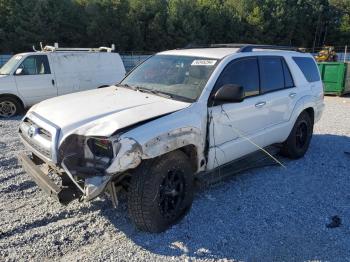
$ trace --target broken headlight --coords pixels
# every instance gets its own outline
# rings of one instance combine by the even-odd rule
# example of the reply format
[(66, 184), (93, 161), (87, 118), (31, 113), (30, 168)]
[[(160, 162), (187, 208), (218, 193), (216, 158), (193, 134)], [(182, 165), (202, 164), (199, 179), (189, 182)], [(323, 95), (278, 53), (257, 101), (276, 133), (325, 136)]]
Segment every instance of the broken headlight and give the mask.
[(87, 140), (87, 144), (91, 152), (95, 157), (102, 158), (107, 158), (112, 159), (113, 157), (113, 147), (112, 143), (109, 139), (101, 138), (90, 138)]

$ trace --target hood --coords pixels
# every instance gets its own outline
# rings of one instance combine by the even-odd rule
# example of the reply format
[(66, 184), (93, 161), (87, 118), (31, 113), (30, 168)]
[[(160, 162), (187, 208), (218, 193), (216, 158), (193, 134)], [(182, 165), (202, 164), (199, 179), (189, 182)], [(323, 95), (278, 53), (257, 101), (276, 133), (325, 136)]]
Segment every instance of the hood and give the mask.
[(111, 87), (66, 95), (43, 101), (32, 108), (29, 113), (34, 111), (37, 114), (48, 120), (61, 128), (60, 140), (61, 139), (72, 133), (88, 136), (109, 136), (119, 129), (159, 116), (179, 110), (189, 106), (189, 103), (182, 102), (165, 98), (151, 94), (135, 91), (120, 87), (111, 86)]

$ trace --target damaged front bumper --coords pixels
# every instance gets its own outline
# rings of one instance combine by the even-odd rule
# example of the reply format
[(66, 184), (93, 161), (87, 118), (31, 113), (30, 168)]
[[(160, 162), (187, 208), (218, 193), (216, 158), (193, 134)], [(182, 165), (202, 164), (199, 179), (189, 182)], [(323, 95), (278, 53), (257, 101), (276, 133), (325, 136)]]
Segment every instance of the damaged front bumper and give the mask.
[(83, 185), (77, 181), (64, 163), (62, 163), (63, 168), (65, 172), (60, 175), (61, 181), (61, 185), (58, 185), (49, 175), (44, 173), (40, 167), (41, 163), (35, 160), (35, 158), (27, 156), (25, 153), (21, 153), (17, 156), (23, 168), (33, 179), (39, 187), (51, 197), (58, 201), (62, 204), (65, 205), (69, 204), (72, 200), (78, 199), (86, 201), (89, 201), (95, 198), (104, 192), (108, 184), (111, 180), (112, 176), (107, 175), (91, 176), (85, 178)]
[[(43, 159), (34, 153), (30, 157), (23, 153), (19, 154), (18, 158), (26, 172), (30, 175), (40, 188), (46, 192), (50, 196), (56, 199), (62, 204), (67, 204), (76, 199), (84, 201), (89, 201), (101, 195), (104, 191), (108, 191), (111, 195), (114, 207), (117, 201), (114, 187), (118, 185), (113, 182), (127, 170), (131, 168), (135, 168), (140, 162), (139, 146), (136, 142), (130, 139), (125, 139), (118, 150), (118, 154), (112, 158), (109, 164), (103, 167), (94, 165), (83, 158), (79, 154), (71, 152), (65, 152), (65, 156), (61, 161), (60, 166), (48, 163)], [(49, 173), (53, 173), (59, 175), (63, 185), (59, 185), (50, 178)], [(42, 166), (46, 164), (50, 166), (50, 171), (43, 170)], [(77, 144), (70, 143), (72, 146)], [(84, 161), (82, 164), (82, 158)]]
[(62, 204), (66, 205), (72, 201), (81, 197), (81, 193), (71, 182), (68, 178), (62, 176), (62, 185), (60, 186), (55, 183), (50, 177), (41, 170), (38, 164), (34, 159), (29, 157), (23, 153), (18, 154), (18, 158), (23, 168), (33, 179), (40, 188), (50, 196), (57, 200)]

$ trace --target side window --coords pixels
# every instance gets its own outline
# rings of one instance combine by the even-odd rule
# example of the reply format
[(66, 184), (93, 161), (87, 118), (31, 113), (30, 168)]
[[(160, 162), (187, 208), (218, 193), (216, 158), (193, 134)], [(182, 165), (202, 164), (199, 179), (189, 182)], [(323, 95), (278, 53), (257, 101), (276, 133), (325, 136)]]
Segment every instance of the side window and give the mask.
[(277, 57), (261, 56), (260, 58), (259, 56), (260, 80), (261, 93), (265, 93), (270, 92), (277, 90), (283, 89), (285, 87), (285, 83), (284, 74), (281, 58)]
[(242, 86), (244, 89), (246, 97), (257, 95), (259, 94), (259, 76), (258, 63), (256, 57), (247, 58), (234, 61), (227, 65), (223, 72), (220, 76), (217, 82), (215, 87), (216, 89), (226, 84), (234, 84)]
[(37, 55), (33, 56), (29, 56), (20, 64), (19, 68), (22, 68), (23, 70), (21, 74), (24, 75), (34, 75), (47, 74), (51, 74), (48, 59), (46, 55)]
[(315, 82), (320, 81), (319, 72), (317, 67), (316, 64), (312, 58), (306, 57), (293, 57), (293, 59), (303, 73), (308, 82)]
[(295, 86), (294, 81), (290, 72), (290, 70), (287, 64), (283, 58), (281, 58), (283, 67), (285, 82), (284, 80), (285, 84), (285, 87), (288, 88), (293, 87)]

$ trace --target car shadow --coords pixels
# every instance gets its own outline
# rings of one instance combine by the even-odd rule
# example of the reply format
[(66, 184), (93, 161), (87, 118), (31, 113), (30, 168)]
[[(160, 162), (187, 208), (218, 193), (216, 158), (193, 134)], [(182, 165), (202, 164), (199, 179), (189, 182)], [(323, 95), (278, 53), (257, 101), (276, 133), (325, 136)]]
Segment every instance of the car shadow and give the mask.
[[(18, 121), (22, 119), (24, 117), (25, 113), (15, 116), (7, 118), (1, 117), (0, 116), (0, 120), (5, 121)], [(0, 126), (1, 128), (1, 124)]]
[[(196, 197), (190, 212), (181, 222), (163, 233), (157, 234), (151, 234), (138, 231), (131, 223), (122, 223), (114, 212), (119, 212), (121, 217), (127, 217), (126, 204), (123, 200), (117, 211), (107, 206), (102, 207), (102, 214), (119, 230), (123, 232), (136, 244), (152, 253), (170, 257), (181, 258), (185, 255), (193, 258), (204, 259), (254, 260), (329, 260), (336, 257), (342, 260), (347, 259), (341, 255), (348, 254), (348, 250), (350, 222), (350, 211), (347, 207), (350, 199), (349, 187), (350, 183), (349, 175), (350, 159), (343, 151), (350, 150), (350, 137), (331, 135), (314, 135), (310, 148), (305, 157), (296, 161), (280, 158), (287, 168), (275, 166), (256, 169), (234, 176), (228, 181), (221, 183), (199, 192)], [(345, 221), (343, 226), (336, 229), (330, 229), (326, 228), (327, 221), (331, 215), (341, 215)], [(93, 204), (99, 205), (98, 201)]]

